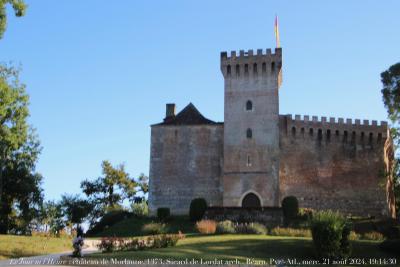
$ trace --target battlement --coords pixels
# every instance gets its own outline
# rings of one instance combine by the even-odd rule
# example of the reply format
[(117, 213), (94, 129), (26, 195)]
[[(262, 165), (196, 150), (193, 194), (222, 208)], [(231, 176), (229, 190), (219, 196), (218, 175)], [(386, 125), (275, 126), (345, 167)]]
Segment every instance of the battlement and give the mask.
[(386, 121), (381, 121), (378, 125), (378, 121), (374, 120), (346, 119), (342, 118), (324, 117), (313, 116), (303, 115), (305, 116), (295, 115), (293, 119), (291, 114), (286, 115), (280, 115), (282, 121), (283, 118), (283, 126), (287, 134), (294, 136), (299, 135), (322, 138), (328, 139), (335, 137), (343, 137), (339, 140), (358, 140), (362, 141), (367, 140), (371, 141), (375, 140), (379, 141), (388, 137), (388, 125)]
[(256, 53), (252, 50), (248, 50), (246, 53), (244, 50), (240, 50), (238, 55), (235, 50), (230, 52), (229, 56), (227, 52), (221, 52), (221, 70), (225, 78), (247, 76), (251, 75), (255, 76), (277, 74), (279, 76), (282, 65), (282, 48), (275, 48), (275, 52), (273, 54), (271, 49), (262, 50), (264, 49), (257, 49)]

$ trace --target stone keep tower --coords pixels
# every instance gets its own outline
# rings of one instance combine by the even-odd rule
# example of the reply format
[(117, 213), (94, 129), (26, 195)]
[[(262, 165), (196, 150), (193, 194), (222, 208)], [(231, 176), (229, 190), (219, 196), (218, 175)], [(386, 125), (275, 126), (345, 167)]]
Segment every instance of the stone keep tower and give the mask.
[(279, 206), (279, 87), (281, 82), (282, 52), (281, 48), (276, 48), (273, 55), (270, 49), (263, 52), (260, 48), (255, 55), (251, 49), (247, 52), (241, 51), (239, 55), (232, 51), (229, 57), (226, 52), (221, 52), (221, 70), (224, 77), (225, 106), (224, 111), (224, 147), (223, 174), (223, 206)]

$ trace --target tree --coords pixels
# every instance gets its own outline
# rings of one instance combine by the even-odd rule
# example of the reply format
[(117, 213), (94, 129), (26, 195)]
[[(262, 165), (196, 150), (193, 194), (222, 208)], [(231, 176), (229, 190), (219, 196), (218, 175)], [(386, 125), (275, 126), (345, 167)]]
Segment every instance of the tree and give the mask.
[(6, 5), (9, 4), (12, 6), (16, 16), (21, 17), (25, 15), (26, 9), (27, 7), (23, 0), (0, 0), (0, 39), (2, 38), (4, 33), (6, 29), (7, 20), (6, 9)]
[(148, 192), (149, 184), (148, 186), (149, 180), (148, 176), (147, 176), (142, 173), (141, 173), (138, 178), (138, 182), (140, 189), (140, 190), (145, 196)]
[(134, 179), (129, 177), (129, 174), (126, 172), (123, 164), (113, 167), (109, 161), (102, 161), (102, 176), (93, 181), (85, 180), (80, 184), (83, 191), (88, 197), (93, 206), (92, 217), (95, 219), (100, 217), (108, 210), (120, 207), (120, 206), (125, 199), (132, 201), (136, 194), (136, 188), (138, 185)]
[(62, 210), (68, 222), (72, 223), (77, 225), (76, 228), (79, 228), (80, 224), (82, 223), (92, 210), (92, 206), (90, 202), (81, 198), (79, 195), (63, 195), (60, 204)]
[(66, 226), (64, 219), (63, 211), (62, 210), (61, 205), (53, 201), (46, 201), (48, 202), (44, 202), (42, 206), (40, 219), (42, 224), (45, 226), (45, 232), (49, 231), (51, 233), (54, 235), (58, 235), (62, 229), (64, 229)]
[(389, 69), (381, 73), (381, 80), (383, 85), (383, 89), (381, 90), (383, 98), (383, 101), (388, 113), (388, 116), (392, 123), (391, 128), (391, 135), (395, 145), (396, 155), (395, 163), (393, 168), (394, 190), (396, 201), (396, 210), (399, 210), (400, 206), (400, 163), (398, 150), (400, 143), (400, 79), (400, 62), (389, 67)]
[(19, 70), (13, 67), (0, 64), (0, 175), (0, 233), (6, 233), (11, 230), (22, 232), (26, 231), (30, 221), (38, 214), (43, 198), (41, 186), (42, 176), (35, 172), (35, 165), (41, 150), (39, 142), (34, 131), (27, 122), (29, 114), (28, 106), (29, 104), (29, 98), (25, 91), (25, 85), (20, 83), (19, 78)]

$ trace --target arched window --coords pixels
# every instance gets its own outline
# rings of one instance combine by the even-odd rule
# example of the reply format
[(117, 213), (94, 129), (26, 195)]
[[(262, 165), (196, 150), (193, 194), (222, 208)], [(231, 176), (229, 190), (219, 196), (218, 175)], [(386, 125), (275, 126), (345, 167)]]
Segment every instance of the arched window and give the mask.
[(348, 133), (347, 131), (344, 131), (343, 136), (343, 141), (347, 141)]
[(252, 193), (249, 193), (243, 198), (242, 203), (242, 207), (247, 208), (254, 208), (261, 207), (261, 202), (259, 198), (256, 194)]
[(239, 76), (240, 74), (240, 65), (237, 64), (236, 67), (236, 75)]
[(266, 62), (262, 63), (262, 72), (264, 72), (265, 74), (266, 70), (266, 63), (264, 63)]
[(227, 67), (227, 74), (230, 75), (231, 73), (231, 67), (229, 64)]
[(253, 109), (253, 106), (251, 101), (249, 99), (246, 103), (246, 110), (250, 111), (251, 110)]
[(252, 165), (251, 160), (251, 156), (249, 155), (247, 155), (247, 159), (246, 166), (249, 167)]
[(259, 71), (257, 69), (257, 65), (255, 62), (253, 65), (253, 71), (255, 74)]
[(292, 135), (296, 135), (296, 128), (294, 127), (292, 127)]
[(272, 73), (275, 72), (275, 62), (272, 62), (271, 65), (271, 71)]
[(247, 138), (250, 139), (252, 138), (252, 130), (249, 128), (248, 127), (246, 134)]
[(248, 64), (245, 64), (244, 69), (244, 73), (247, 74), (248, 74), (249, 70), (249, 68)]

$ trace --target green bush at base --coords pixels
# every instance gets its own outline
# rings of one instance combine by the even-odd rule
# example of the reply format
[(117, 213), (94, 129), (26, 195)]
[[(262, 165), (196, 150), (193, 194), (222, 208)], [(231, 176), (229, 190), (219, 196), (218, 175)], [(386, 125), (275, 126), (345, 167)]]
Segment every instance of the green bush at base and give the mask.
[(190, 219), (192, 222), (196, 222), (202, 219), (204, 215), (207, 208), (207, 204), (204, 198), (196, 198), (191, 201), (189, 215)]
[(236, 233), (241, 234), (257, 234), (264, 235), (268, 233), (267, 228), (263, 225), (259, 223), (244, 223), (236, 225), (235, 230)]
[(169, 219), (170, 215), (170, 209), (168, 208), (158, 208), (157, 211), (157, 216), (160, 221), (165, 221)]
[(235, 226), (233, 222), (229, 220), (225, 220), (225, 221), (218, 222), (216, 230), (216, 233), (221, 234), (232, 234), (236, 233), (235, 228)]
[(289, 197), (285, 197), (282, 202), (282, 208), (284, 217), (284, 221), (286, 225), (288, 225), (298, 216), (299, 212), (299, 206), (297, 198), (293, 196), (287, 196)]
[(336, 259), (349, 257), (351, 253), (351, 248), (349, 240), (350, 231), (350, 227), (346, 220), (339, 213), (330, 211), (321, 211), (313, 215), (313, 219), (311, 221), (311, 229), (313, 241), (318, 257)]
[(96, 224), (87, 231), (86, 235), (89, 236), (97, 234), (101, 232), (105, 229), (117, 223), (133, 216), (133, 213), (127, 212), (129, 211), (119, 210), (113, 210), (115, 211), (110, 211), (105, 214)]
[(144, 225), (143, 224), (142, 231), (145, 235), (154, 235), (163, 234), (167, 233), (168, 229), (166, 224), (160, 223), (149, 223)]

